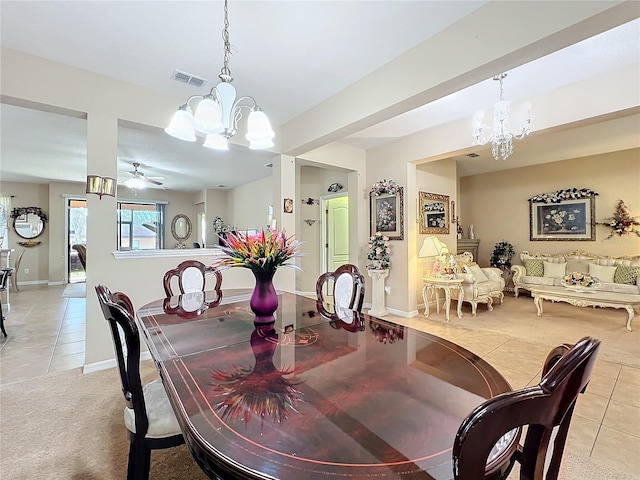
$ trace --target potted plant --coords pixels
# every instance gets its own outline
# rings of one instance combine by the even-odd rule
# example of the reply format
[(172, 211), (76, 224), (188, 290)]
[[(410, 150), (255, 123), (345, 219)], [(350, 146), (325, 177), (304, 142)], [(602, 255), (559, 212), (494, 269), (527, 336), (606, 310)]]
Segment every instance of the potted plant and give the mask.
[(511, 267), (511, 259), (515, 253), (514, 248), (512, 244), (504, 240), (496, 243), (490, 259), (490, 263), (492, 267), (503, 268), (507, 268), (507, 269)]
[(374, 270), (386, 270), (390, 268), (390, 253), (389, 238), (377, 232), (375, 235), (371, 236), (368, 245), (369, 251), (366, 258), (372, 262), (367, 265), (367, 269)]

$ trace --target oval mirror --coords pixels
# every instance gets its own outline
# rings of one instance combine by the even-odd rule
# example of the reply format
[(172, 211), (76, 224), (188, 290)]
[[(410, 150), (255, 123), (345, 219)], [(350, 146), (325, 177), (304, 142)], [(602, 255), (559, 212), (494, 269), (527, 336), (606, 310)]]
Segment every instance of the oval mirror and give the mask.
[(173, 236), (176, 240), (181, 241), (186, 240), (191, 235), (192, 227), (189, 217), (183, 214), (179, 214), (174, 217), (172, 221), (171, 227), (171, 231)]
[(45, 227), (46, 215), (38, 209), (32, 207), (27, 209), (14, 209), (14, 214), (11, 215), (14, 219), (13, 226), (16, 233), (21, 238), (29, 240), (39, 237), (43, 232)]

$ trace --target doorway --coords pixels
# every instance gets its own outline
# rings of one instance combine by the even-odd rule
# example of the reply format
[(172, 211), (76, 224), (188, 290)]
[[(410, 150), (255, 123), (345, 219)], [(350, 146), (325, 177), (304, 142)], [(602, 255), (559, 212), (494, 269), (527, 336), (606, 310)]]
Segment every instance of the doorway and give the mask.
[(322, 197), (322, 203), (321, 207), (324, 214), (324, 224), (322, 230), (322, 268), (324, 272), (335, 271), (339, 266), (349, 263), (349, 202), (347, 194), (338, 194), (340, 195)]
[(86, 200), (74, 199), (68, 199), (67, 210), (67, 275), (68, 283), (77, 283), (86, 281), (86, 273), (80, 261), (77, 251), (73, 249), (73, 245), (80, 244), (86, 245), (87, 209)]

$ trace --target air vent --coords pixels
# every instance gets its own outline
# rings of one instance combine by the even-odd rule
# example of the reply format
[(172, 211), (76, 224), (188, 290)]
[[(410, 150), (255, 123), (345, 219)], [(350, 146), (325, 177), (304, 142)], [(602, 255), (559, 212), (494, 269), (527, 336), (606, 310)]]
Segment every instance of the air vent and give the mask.
[(198, 87), (200, 87), (205, 84), (208, 80), (204, 78), (193, 75), (186, 72), (181, 71), (177, 70), (174, 70), (172, 78), (177, 81)]
[(263, 166), (270, 168), (274, 167), (273, 166), (273, 163), (268, 163)]
[(224, 188), (227, 186), (224, 184), (217, 184), (216, 187), (220, 188)]
[(471, 153), (467, 155), (468, 157), (473, 158), (479, 157), (479, 154), (475, 153)]

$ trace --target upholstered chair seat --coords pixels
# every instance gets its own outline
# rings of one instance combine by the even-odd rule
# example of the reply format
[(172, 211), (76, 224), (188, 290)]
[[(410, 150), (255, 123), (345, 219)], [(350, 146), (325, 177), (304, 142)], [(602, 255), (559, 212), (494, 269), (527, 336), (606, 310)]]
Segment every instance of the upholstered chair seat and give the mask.
[[(464, 252), (463, 254), (456, 256), (458, 266), (462, 273), (458, 273), (458, 277), (463, 279), (462, 287), (463, 293), (463, 301), (471, 304), (473, 317), (477, 317), (477, 305), (480, 303), (486, 304), (489, 311), (493, 311), (493, 302), (494, 298), (498, 299), (502, 306), (504, 299), (504, 293), (505, 283), (500, 269), (492, 267), (479, 267), (473, 260), (471, 252)], [(458, 298), (458, 291), (452, 290), (452, 298)]]
[[(175, 435), (181, 435), (181, 431), (164, 388), (160, 379), (157, 379), (143, 386), (143, 393), (149, 425), (146, 435), (147, 438), (163, 438)], [(124, 414), (125, 426), (132, 433), (136, 434), (135, 417), (135, 411), (131, 408), (125, 407)]]

